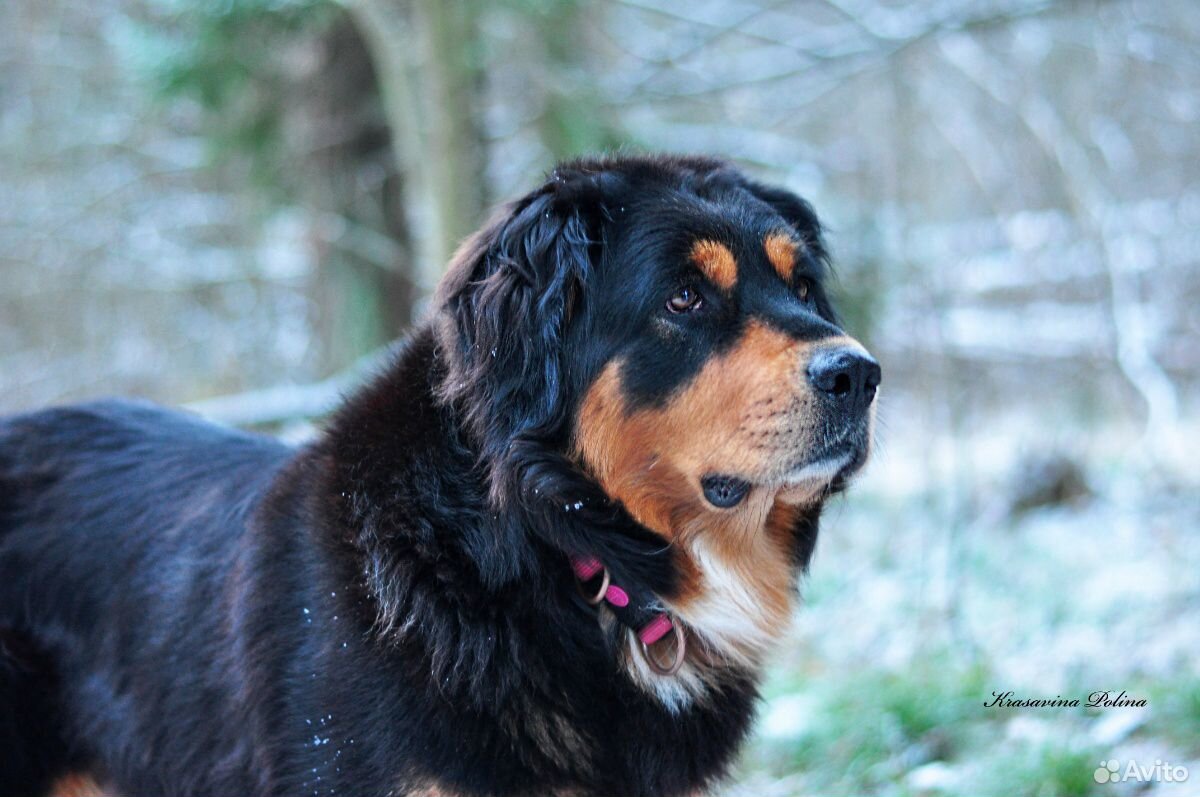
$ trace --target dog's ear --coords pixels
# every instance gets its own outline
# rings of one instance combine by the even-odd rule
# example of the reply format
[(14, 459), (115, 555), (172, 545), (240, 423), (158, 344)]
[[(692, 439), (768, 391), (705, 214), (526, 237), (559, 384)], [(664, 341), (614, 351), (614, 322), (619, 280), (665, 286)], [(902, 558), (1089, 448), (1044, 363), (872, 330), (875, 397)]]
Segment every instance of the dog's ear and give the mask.
[(563, 435), (567, 411), (563, 338), (573, 309), (592, 270), (605, 213), (605, 173), (566, 169), (554, 172), (542, 187), (508, 206), (460, 248), (439, 290), (440, 342), (449, 367), (440, 394), (459, 408), (482, 450), (483, 459), (489, 470), (492, 499), (503, 504), (515, 474), (513, 460), (529, 442), (550, 443)]
[(580, 301), (602, 251), (605, 222), (609, 220), (606, 198), (617, 192), (621, 178), (603, 169), (578, 165), (559, 168), (542, 187), (507, 207), (460, 248), (438, 292), (439, 346), (447, 366), (438, 393), (460, 413), (486, 467), (490, 497), (502, 520), (489, 536), (470, 543), (488, 583), (502, 584), (521, 574), (521, 540), (531, 533), (568, 555), (598, 556), (621, 583), (668, 596), (674, 588), (676, 574), (669, 549), (658, 536), (639, 525), (565, 454), (570, 428), (566, 334), (576, 302)]

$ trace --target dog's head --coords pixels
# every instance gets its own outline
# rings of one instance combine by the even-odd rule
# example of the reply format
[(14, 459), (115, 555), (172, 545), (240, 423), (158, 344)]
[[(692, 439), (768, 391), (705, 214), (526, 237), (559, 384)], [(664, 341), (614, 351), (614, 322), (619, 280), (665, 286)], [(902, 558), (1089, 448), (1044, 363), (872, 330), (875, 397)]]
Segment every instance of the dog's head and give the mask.
[(441, 303), (448, 307), (456, 366), (447, 390), (461, 392), (486, 443), (496, 482), (502, 484), (515, 439), (570, 446), (590, 471), (645, 524), (670, 537), (680, 531), (683, 517), (721, 517), (740, 511), (756, 493), (794, 504), (816, 501), (862, 465), (870, 447), (872, 405), (881, 370), (864, 348), (840, 329), (825, 288), (827, 256), (817, 218), (809, 205), (793, 194), (753, 182), (722, 162), (703, 159), (625, 157), (562, 165), (541, 188), (515, 203), (465, 245), (442, 288)]
[(696, 601), (718, 558), (734, 570), (762, 569), (767, 558), (794, 572), (794, 561), (779, 555), (798, 521), (864, 463), (870, 446), (873, 401), (881, 370), (864, 348), (839, 327), (826, 291), (826, 253), (817, 219), (810, 205), (792, 193), (758, 184), (723, 162), (701, 158), (617, 157), (573, 162), (559, 167), (542, 187), (511, 205), (463, 247), (440, 292), (443, 343), (451, 364), (444, 391), (463, 406), (484, 450), (497, 502), (518, 489), (523, 456), (536, 449), (556, 449), (572, 458), (642, 524), (692, 554), (680, 567)]

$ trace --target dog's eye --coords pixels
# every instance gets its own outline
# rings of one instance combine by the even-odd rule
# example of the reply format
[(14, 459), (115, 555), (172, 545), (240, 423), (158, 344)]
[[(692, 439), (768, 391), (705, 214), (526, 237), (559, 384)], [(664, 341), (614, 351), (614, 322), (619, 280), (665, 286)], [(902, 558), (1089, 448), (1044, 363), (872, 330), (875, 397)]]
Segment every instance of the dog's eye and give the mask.
[(696, 311), (703, 303), (703, 298), (699, 292), (694, 288), (690, 287), (684, 287), (675, 292), (668, 300), (666, 304), (667, 309), (673, 313), (679, 314)]
[(795, 289), (795, 293), (800, 300), (805, 302), (809, 301), (813, 286), (812, 280), (802, 277), (797, 280)]

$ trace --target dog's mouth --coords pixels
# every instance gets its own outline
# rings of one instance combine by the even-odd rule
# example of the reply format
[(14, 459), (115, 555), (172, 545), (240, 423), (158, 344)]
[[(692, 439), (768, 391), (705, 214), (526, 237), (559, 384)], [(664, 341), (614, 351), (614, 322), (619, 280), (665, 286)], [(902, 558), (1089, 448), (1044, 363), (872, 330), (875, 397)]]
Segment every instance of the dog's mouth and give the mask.
[(806, 502), (826, 493), (842, 489), (853, 475), (866, 461), (867, 445), (842, 440), (839, 445), (830, 446), (818, 454), (807, 456), (767, 477), (752, 478), (716, 472), (701, 477), (700, 484), (705, 500), (716, 509), (733, 509), (743, 502), (753, 487), (758, 486), (776, 491), (779, 497), (790, 503)]

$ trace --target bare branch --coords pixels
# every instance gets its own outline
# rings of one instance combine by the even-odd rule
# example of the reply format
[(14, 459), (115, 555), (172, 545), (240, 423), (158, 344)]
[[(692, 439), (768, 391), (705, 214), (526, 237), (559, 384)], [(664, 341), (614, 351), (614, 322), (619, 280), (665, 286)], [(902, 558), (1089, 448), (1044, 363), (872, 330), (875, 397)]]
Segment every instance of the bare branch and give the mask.
[(363, 379), (364, 375), (376, 370), (390, 357), (391, 345), (379, 349), (361, 358), (350, 368), (328, 379), (312, 384), (296, 386), (283, 385), (189, 403), (186, 408), (212, 420), (229, 425), (245, 427), (275, 425), (289, 422), (317, 419), (327, 414), (339, 404), (344, 394)]

